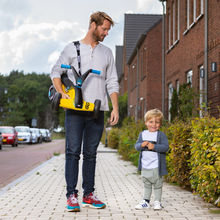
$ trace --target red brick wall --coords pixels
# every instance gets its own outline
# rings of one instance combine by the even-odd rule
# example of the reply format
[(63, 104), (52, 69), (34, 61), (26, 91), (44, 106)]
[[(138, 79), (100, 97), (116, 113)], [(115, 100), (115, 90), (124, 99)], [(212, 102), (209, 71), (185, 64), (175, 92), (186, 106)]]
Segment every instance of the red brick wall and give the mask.
[[(139, 49), (139, 86), (137, 87), (137, 77), (134, 73), (134, 69), (136, 72), (137, 64), (137, 54), (133, 59), (129, 67), (129, 79), (130, 83), (129, 90), (129, 105), (131, 105), (130, 112), (132, 116), (139, 118), (143, 118), (145, 112), (153, 108), (159, 108), (161, 111), (162, 105), (162, 22), (161, 22), (147, 33), (146, 37)], [(144, 53), (144, 48), (146, 48), (146, 57), (145, 64), (142, 64), (141, 53)], [(137, 99), (137, 89), (139, 93), (139, 97)], [(134, 109), (139, 105), (138, 111)], [(142, 70), (141, 65), (144, 65)], [(144, 73), (140, 71), (147, 71)], [(132, 67), (135, 66), (135, 68)]]
[[(165, 92), (166, 97), (165, 112), (165, 117), (168, 118), (168, 84), (171, 83), (175, 88), (176, 84), (176, 80), (179, 80), (180, 85), (186, 82), (186, 74), (188, 70), (193, 70), (193, 85), (198, 91), (199, 87), (199, 66), (204, 65), (205, 58), (204, 54), (205, 42), (205, 14), (201, 16), (189, 30), (184, 34), (186, 30), (186, 1), (179, 1), (180, 5), (180, 29), (179, 42), (169, 49), (168, 42), (168, 12), (169, 8), (172, 9), (172, 4), (173, 0), (168, 0), (166, 5), (167, 9), (166, 22), (166, 45), (165, 50), (167, 51), (165, 57)], [(220, 104), (219, 101), (219, 72), (220, 34), (220, 0), (209, 0), (208, 2), (209, 6), (208, 11), (208, 33), (208, 43), (209, 47), (208, 56), (208, 103), (212, 102), (211, 107), (211, 111), (212, 115), (217, 116), (216, 106)], [(211, 62), (217, 62), (218, 72), (216, 73), (211, 72)], [(205, 13), (205, 0), (204, 3), (204, 7), (203, 12)], [(177, 0), (173, 1), (177, 3)], [(217, 82), (217, 88), (215, 87)]]

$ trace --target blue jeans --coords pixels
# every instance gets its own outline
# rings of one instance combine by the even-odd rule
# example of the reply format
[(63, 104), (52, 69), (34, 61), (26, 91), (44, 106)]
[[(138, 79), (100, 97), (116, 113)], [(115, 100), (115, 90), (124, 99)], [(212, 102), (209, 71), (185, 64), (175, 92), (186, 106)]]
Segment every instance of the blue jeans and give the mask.
[[(67, 109), (66, 112), (65, 124), (66, 132), (66, 156), (65, 175), (67, 187), (67, 198), (72, 194), (78, 194), (76, 187), (78, 181), (79, 163), (80, 156), (82, 151), (83, 158), (82, 171), (82, 179), (83, 177), (82, 187), (84, 191), (84, 196), (88, 195), (96, 189), (94, 189), (95, 181), (95, 172), (96, 160), (97, 148), (101, 139), (104, 126), (104, 112), (100, 110), (99, 117), (96, 119), (91, 118), (91, 112), (84, 112)], [(81, 148), (83, 142), (83, 148)]]

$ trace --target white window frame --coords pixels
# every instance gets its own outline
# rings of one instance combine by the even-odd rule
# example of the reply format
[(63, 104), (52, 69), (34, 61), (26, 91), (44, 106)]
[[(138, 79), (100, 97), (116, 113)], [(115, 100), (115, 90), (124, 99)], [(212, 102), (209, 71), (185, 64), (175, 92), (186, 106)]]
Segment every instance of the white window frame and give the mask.
[(178, 28), (177, 35), (177, 40), (179, 40), (180, 29), (179, 24), (180, 20), (180, 16), (179, 13), (180, 15), (179, 1), (179, 0), (177, 2), (178, 6), (177, 4), (178, 10), (178, 19), (177, 23), (178, 21), (177, 28)]
[(175, 41), (175, 23), (176, 25), (175, 16), (175, 4), (173, 1), (172, 6), (173, 4), (173, 45)]

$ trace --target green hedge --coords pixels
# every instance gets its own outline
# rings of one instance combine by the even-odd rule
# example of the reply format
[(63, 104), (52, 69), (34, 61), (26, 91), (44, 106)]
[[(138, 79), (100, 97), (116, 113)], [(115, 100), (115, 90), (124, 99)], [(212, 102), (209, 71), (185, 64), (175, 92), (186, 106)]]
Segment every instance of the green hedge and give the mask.
[(170, 125), (168, 129), (169, 137), (168, 135), (169, 143), (169, 151), (167, 154), (167, 158), (168, 174), (166, 178), (169, 182), (173, 182), (178, 183), (178, 185), (189, 190), (191, 190), (190, 178), (190, 163), (189, 161), (191, 156), (190, 147), (190, 140), (192, 135), (191, 132), (191, 124), (188, 122), (178, 121), (176, 121)]
[(199, 194), (207, 202), (211, 202), (215, 204), (220, 207), (220, 120), (215, 118), (207, 117), (203, 117), (205, 118), (199, 119), (199, 118), (192, 120), (192, 129), (191, 152), (192, 156), (190, 161), (191, 165), (191, 176), (190, 176), (192, 188), (194, 192)]
[[(199, 117), (187, 122), (179, 120), (177, 120), (170, 124), (166, 124), (161, 127), (161, 130), (166, 133), (169, 141), (169, 150), (167, 153), (167, 160), (168, 174), (166, 178), (167, 181), (176, 183), (180, 186), (195, 193), (200, 195), (206, 202), (211, 202), (220, 207), (220, 119), (213, 118), (209, 116), (207, 116), (201, 119)], [(138, 166), (139, 153), (134, 146), (138, 138), (140, 132), (146, 129), (143, 119), (135, 123), (134, 118), (126, 118), (121, 129), (112, 128), (111, 132), (109, 132), (108, 139), (109, 143), (115, 143), (110, 146), (117, 149), (122, 158), (126, 160), (132, 161), (134, 165)]]

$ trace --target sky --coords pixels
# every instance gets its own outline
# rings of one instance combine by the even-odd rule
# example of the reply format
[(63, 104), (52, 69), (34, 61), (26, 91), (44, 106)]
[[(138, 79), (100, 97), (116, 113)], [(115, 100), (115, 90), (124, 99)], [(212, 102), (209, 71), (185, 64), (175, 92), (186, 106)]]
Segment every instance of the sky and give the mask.
[(163, 10), (162, 3), (157, 0), (0, 0), (0, 74), (7, 75), (13, 70), (23, 71), (25, 74), (35, 72), (39, 74), (45, 73), (46, 74), (50, 73), (52, 66), (54, 65), (63, 49), (67, 44), (73, 41), (83, 39), (87, 33), (90, 15), (94, 12), (99, 11), (105, 11), (117, 24), (109, 30), (109, 34), (102, 43), (111, 48), (114, 55), (116, 45), (123, 45), (124, 14), (132, 13), (135, 14), (162, 14)]

